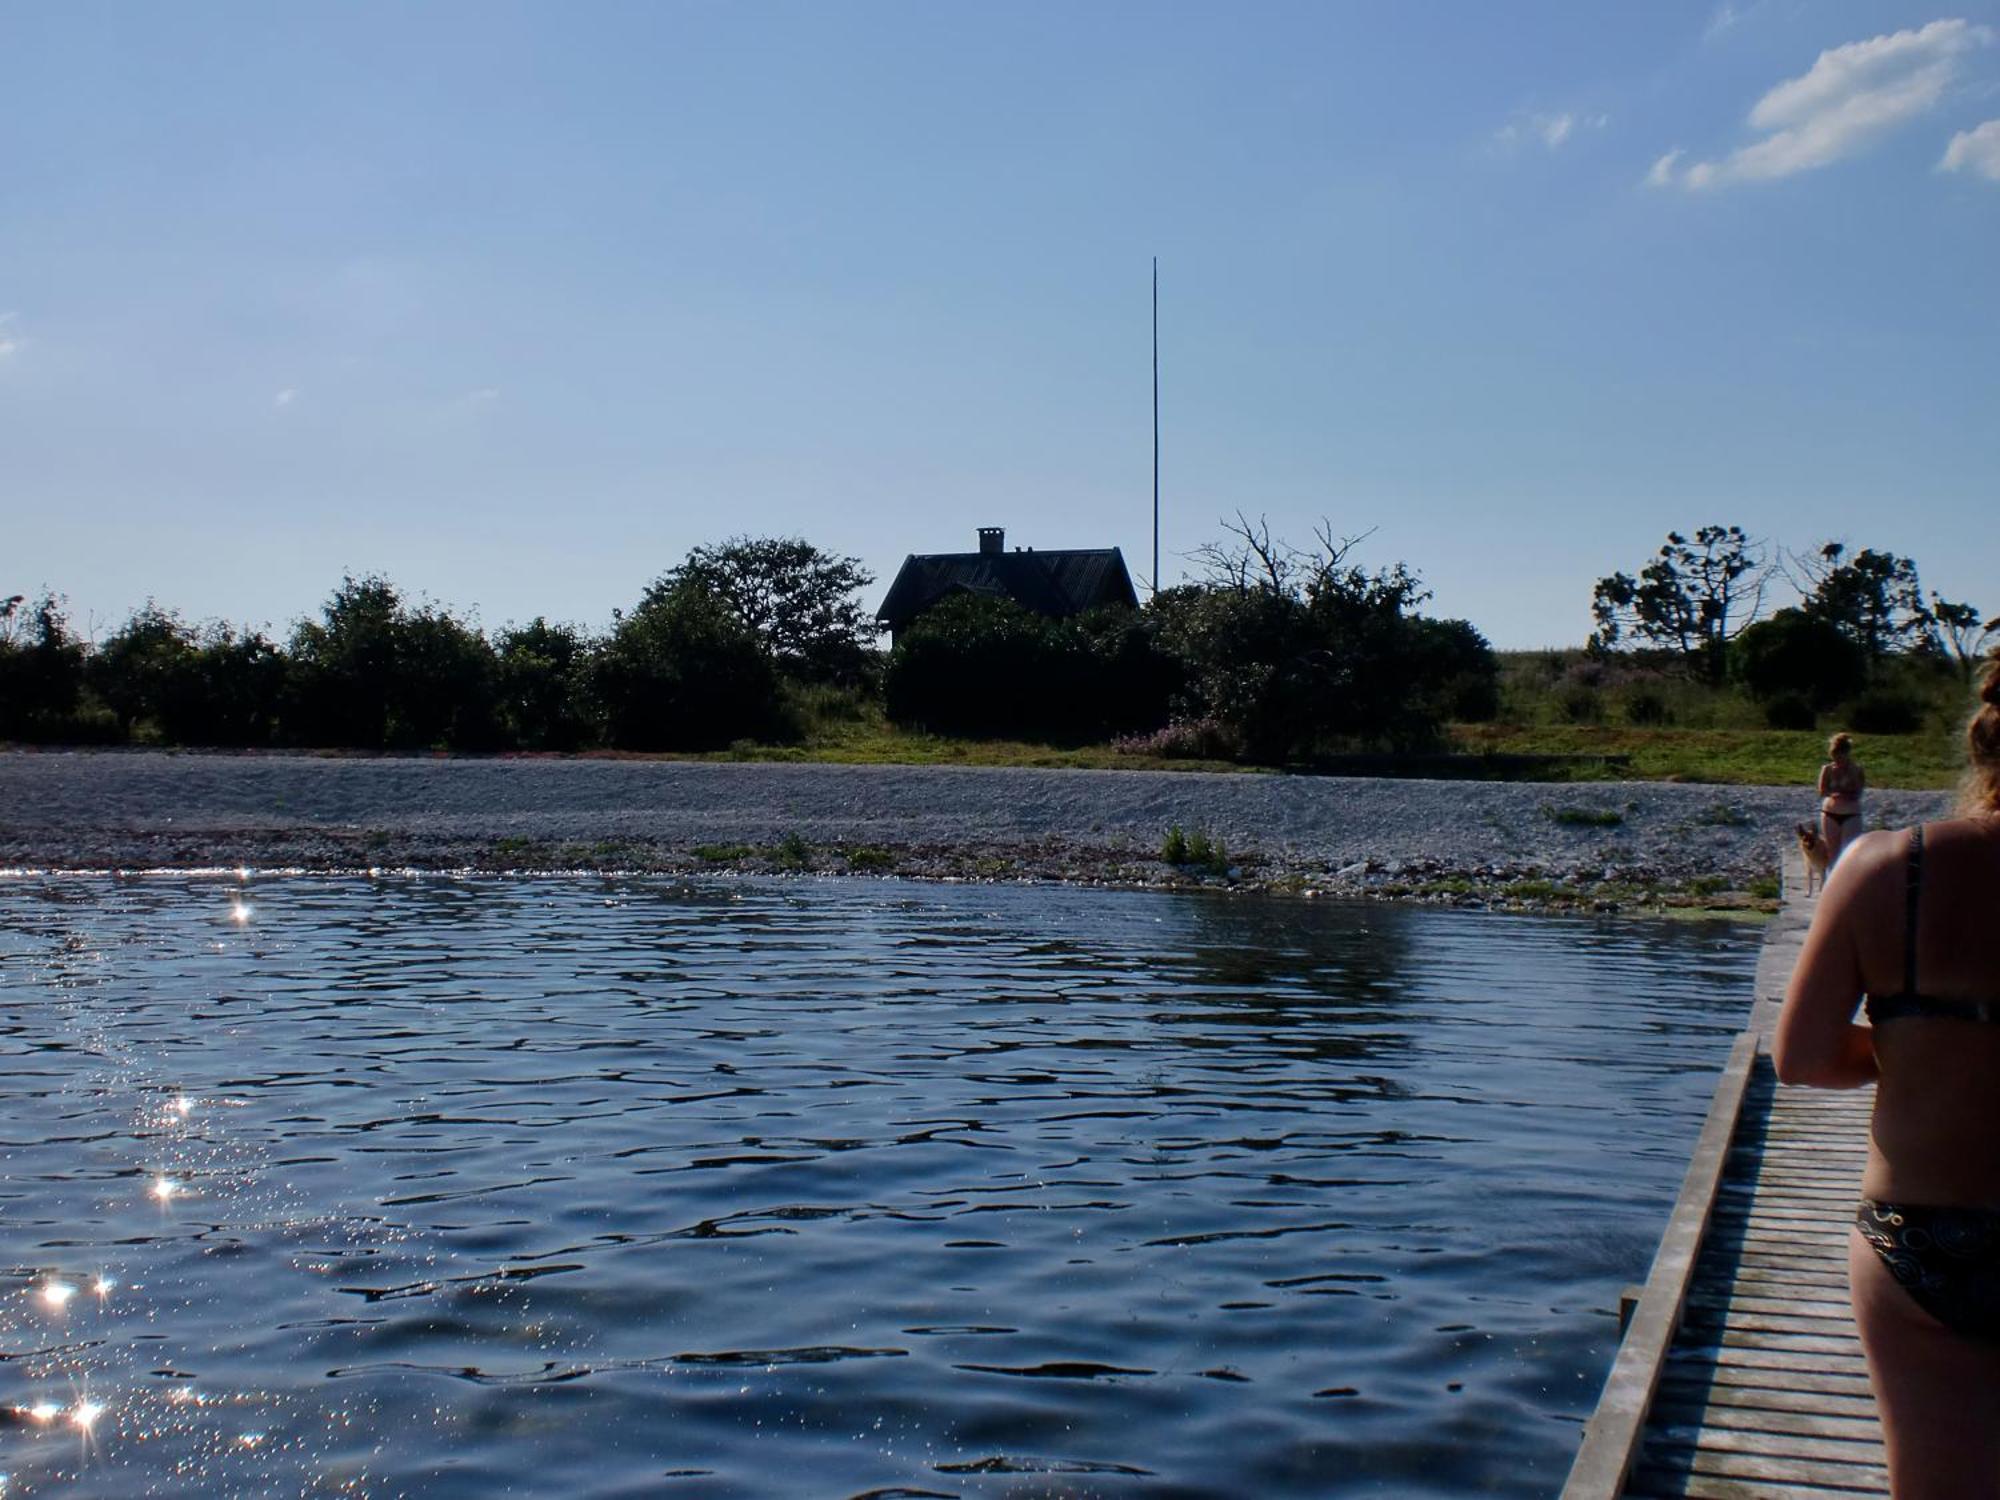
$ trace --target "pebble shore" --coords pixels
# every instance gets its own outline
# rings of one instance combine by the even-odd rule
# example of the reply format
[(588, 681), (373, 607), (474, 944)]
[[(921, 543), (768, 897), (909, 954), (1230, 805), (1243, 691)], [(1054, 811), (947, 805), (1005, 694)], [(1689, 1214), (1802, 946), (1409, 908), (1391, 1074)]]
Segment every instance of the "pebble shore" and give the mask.
[[(19, 871), (148, 869), (774, 871), (961, 879), (1054, 880), (1136, 886), (1193, 885), (1503, 906), (1614, 909), (1663, 904), (1755, 909), (1769, 904), (1793, 825), (1814, 815), (1812, 789), (1653, 783), (1514, 783), (1166, 772), (691, 762), (580, 757), (384, 757), (122, 751), (0, 751), (0, 867)], [(1948, 793), (1883, 791), (1869, 794), (1868, 826), (1897, 826), (1946, 812)], [(1204, 865), (1168, 865), (1160, 855), (1173, 826), (1221, 851)]]

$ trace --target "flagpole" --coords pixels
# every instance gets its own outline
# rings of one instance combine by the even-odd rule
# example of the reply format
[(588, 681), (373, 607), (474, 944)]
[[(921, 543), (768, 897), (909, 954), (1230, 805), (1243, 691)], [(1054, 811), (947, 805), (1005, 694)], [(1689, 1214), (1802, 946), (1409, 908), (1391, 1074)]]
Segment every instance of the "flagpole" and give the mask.
[(1155, 255), (1152, 270), (1152, 345), (1153, 417), (1153, 530), (1151, 592), (1156, 597), (1159, 588), (1160, 466), (1158, 316), (1158, 261)]

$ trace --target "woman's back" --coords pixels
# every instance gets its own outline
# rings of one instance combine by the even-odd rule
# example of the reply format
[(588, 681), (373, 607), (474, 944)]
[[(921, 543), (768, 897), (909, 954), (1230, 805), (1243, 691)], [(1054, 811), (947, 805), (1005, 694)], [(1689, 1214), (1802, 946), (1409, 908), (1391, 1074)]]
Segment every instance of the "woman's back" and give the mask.
[[(1992, 818), (1971, 818), (1927, 825), (1915, 867), (1917, 898), (1911, 925), (1912, 836), (1906, 832), (1873, 835), (1851, 848), (1838, 876), (1849, 887), (1856, 920), (1849, 925), (1861, 984), (1876, 1003), (1875, 1056), (1880, 1073), (1873, 1126), (1873, 1151), (1863, 1190), (1871, 1197), (1924, 1203), (2000, 1205), (2000, 942), (1995, 941), (2000, 905), (2000, 829)], [(1994, 1019), (1975, 1019), (1979, 1001)]]

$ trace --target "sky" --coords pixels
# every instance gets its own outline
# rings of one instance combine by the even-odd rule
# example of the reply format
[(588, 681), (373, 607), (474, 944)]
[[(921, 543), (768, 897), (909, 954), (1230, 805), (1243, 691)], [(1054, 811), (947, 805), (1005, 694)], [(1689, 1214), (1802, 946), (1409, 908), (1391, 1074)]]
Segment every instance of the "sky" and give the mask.
[(542, 615), (599, 629), (692, 547), (737, 535), (799, 535), (872, 569), (871, 609), (907, 553), (972, 550), (976, 527), (1005, 526), (1010, 547), (1122, 547), (1143, 592), (1152, 572), (1151, 260), (1160, 260), (1162, 583), (1239, 511), (1302, 543), (1323, 518), (1371, 567), (1406, 561), (1432, 590), (1428, 613), (1469, 619), (1504, 649), (1581, 643), (1595, 579), (1644, 564), (1669, 530), (1723, 522), (1795, 551), (1835, 538), (1913, 556), (1928, 586), (2000, 614), (2000, 6), (1757, 0), (1674, 3), (864, 3), (0, 3), (0, 595), (56, 590), (99, 639), (143, 602), (283, 633), (349, 574), (375, 573), (496, 627)]

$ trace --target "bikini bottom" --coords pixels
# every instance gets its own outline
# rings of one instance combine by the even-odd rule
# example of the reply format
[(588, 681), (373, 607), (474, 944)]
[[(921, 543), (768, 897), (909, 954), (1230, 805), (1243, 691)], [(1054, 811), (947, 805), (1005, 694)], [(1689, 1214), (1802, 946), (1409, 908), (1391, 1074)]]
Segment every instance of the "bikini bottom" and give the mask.
[(1841, 813), (1825, 811), (1822, 816), (1842, 825), (1861, 816), (1860, 812)]
[(1923, 1309), (1952, 1331), (1982, 1342), (2000, 1343), (2000, 1209), (1914, 1205), (1863, 1199), (1856, 1210), (1855, 1225), (1904, 1291)]

